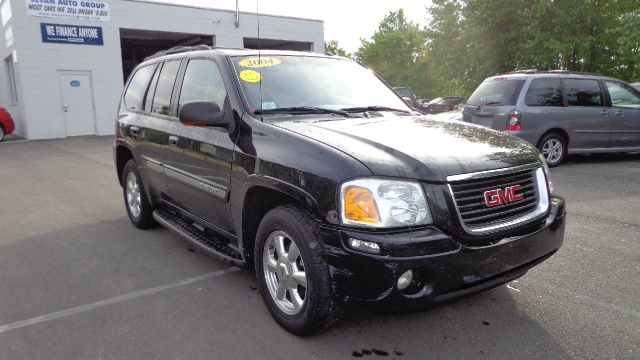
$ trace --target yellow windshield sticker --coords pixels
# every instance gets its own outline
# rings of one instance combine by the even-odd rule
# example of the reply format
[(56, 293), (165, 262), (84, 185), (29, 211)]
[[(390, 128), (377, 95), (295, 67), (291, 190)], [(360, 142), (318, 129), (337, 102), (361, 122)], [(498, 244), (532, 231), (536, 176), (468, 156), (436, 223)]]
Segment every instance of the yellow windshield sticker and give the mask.
[(252, 70), (244, 70), (239, 73), (240, 78), (244, 81), (246, 82), (253, 83), (260, 82), (261, 80), (261, 76), (259, 72)]
[(262, 67), (269, 67), (278, 65), (282, 62), (279, 58), (264, 56), (266, 57), (253, 57), (244, 59), (239, 62), (239, 65), (243, 67), (253, 68)]

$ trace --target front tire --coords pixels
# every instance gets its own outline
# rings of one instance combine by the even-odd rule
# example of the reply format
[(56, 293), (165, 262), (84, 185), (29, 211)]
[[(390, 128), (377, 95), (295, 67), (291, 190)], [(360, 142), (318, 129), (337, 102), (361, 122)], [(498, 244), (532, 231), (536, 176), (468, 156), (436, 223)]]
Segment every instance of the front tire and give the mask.
[(564, 137), (556, 133), (552, 133), (544, 136), (539, 142), (538, 147), (541, 152), (545, 158), (548, 166), (553, 167), (560, 165), (564, 160), (566, 156), (567, 150), (567, 145), (566, 141)]
[(153, 207), (149, 202), (145, 192), (136, 162), (132, 159), (125, 164), (122, 177), (123, 193), (125, 205), (129, 218), (136, 228), (147, 229), (152, 227), (156, 224), (153, 218)]
[(262, 220), (257, 231), (254, 255), (258, 287), (269, 311), (278, 324), (291, 333), (298, 335), (307, 335), (329, 327), (337, 321), (342, 308), (333, 294), (329, 269), (322, 256), (322, 249), (315, 234), (316, 224), (307, 213), (293, 206), (285, 205), (276, 208), (267, 213)]

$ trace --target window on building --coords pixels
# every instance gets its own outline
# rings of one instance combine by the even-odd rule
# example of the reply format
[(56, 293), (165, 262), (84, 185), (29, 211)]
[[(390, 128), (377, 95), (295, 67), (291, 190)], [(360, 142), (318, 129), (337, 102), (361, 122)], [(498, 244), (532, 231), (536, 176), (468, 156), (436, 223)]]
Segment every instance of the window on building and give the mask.
[(6, 76), (7, 75), (8, 90), (10, 97), (11, 104), (17, 104), (18, 100), (16, 82), (12, 56), (10, 56), (5, 59)]
[(616, 82), (605, 81), (611, 100), (612, 106), (617, 107), (623, 107), (640, 109), (640, 95), (629, 87), (620, 83)]
[(150, 80), (154, 72), (156, 65), (149, 65), (138, 69), (131, 79), (124, 96), (124, 100), (125, 106), (129, 109), (142, 110), (143, 106), (142, 102), (148, 89)]
[(189, 61), (185, 74), (179, 100), (179, 105), (194, 101), (214, 101), (222, 110), (223, 108), (227, 94), (221, 74), (217, 66), (213, 61), (201, 59), (196, 59)]
[(174, 115), (171, 110), (171, 97), (180, 65), (180, 60), (168, 61), (164, 63), (158, 79), (153, 100), (153, 104), (151, 110), (154, 113), (172, 116)]
[(603, 98), (600, 86), (598, 80), (582, 79), (565, 79), (564, 81), (566, 89), (568, 102), (568, 106), (603, 106)]
[(531, 106), (563, 106), (562, 89), (561, 79), (557, 78), (539, 78), (533, 80), (530, 85), (525, 98), (526, 105)]

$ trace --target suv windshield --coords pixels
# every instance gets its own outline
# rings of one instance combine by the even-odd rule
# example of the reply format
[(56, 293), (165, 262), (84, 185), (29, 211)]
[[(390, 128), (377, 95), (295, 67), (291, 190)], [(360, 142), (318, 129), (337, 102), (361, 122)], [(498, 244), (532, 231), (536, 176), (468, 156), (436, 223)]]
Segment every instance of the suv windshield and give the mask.
[(468, 100), (467, 104), (474, 106), (492, 105), (496, 106), (515, 105), (519, 93), (525, 81), (524, 80), (520, 80), (500, 78), (492, 78), (484, 81), (475, 91)]
[(262, 55), (260, 59), (256, 56), (231, 58), (236, 72), (249, 105), (255, 110), (265, 111), (279, 109), (295, 108), (346, 109), (353, 112), (350, 108), (372, 108), (370, 107), (397, 109), (401, 111), (411, 111), (399, 96), (376, 77), (374, 73), (355, 62), (343, 59), (307, 56), (282, 56)]

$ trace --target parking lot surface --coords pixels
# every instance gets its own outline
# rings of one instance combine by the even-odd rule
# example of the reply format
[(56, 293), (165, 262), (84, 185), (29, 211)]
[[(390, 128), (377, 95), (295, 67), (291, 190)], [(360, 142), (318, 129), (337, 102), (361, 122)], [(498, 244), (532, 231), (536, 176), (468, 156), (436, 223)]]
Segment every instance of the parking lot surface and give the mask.
[(556, 255), (515, 282), (461, 301), (428, 311), (398, 315), (381, 314), (364, 309), (350, 309), (337, 327), (313, 337), (299, 338), (285, 332), (271, 318), (255, 288), (255, 279), (251, 271), (231, 268), (191, 249), (188, 243), (162, 228), (145, 231), (134, 228), (127, 218), (112, 159), (112, 137), (0, 143), (0, 359), (349, 359), (353, 358), (438, 359), (461, 358), (526, 359), (640, 359), (640, 155), (581, 156), (569, 158), (569, 162), (552, 170), (556, 192), (567, 199), (568, 211), (565, 244)]

